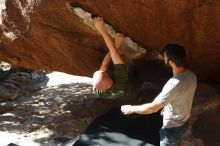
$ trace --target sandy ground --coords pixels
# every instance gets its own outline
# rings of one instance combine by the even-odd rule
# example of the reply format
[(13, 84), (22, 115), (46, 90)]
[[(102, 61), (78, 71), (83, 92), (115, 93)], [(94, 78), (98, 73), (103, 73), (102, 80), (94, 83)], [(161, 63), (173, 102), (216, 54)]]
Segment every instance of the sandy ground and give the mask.
[[(42, 76), (35, 75), (30, 79), (20, 85), (16, 85), (22, 90), (17, 98), (11, 101), (0, 101), (0, 146), (57, 146), (54, 142), (61, 141), (72, 140), (72, 142), (83, 132), (96, 117), (108, 111), (115, 103), (110, 100), (99, 99), (92, 91), (91, 78), (86, 77), (74, 76), (63, 73), (53, 72), (52, 73), (40, 74)], [(192, 121), (196, 124), (192, 127), (195, 138), (204, 139), (206, 144), (210, 144), (214, 146), (219, 144), (218, 138), (217, 138), (215, 133), (219, 134), (219, 124), (220, 120), (219, 116), (220, 95), (219, 89), (214, 88), (206, 84), (199, 83), (195, 97), (194, 107), (192, 111)], [(157, 92), (161, 90), (161, 85), (154, 86), (151, 84), (146, 84), (151, 90), (144, 90), (142, 98), (147, 98), (147, 100), (158, 94)], [(2, 107), (6, 107), (3, 112), (1, 111)], [(209, 127), (204, 125), (212, 125)]]
[(91, 78), (75, 76), (57, 72), (52, 73), (48, 74), (39, 80), (36, 80), (25, 83), (23, 94), (19, 96), (16, 100), (12, 101), (5, 102), (3, 103), (11, 108), (7, 111), (0, 115), (0, 145), (5, 146), (11, 143), (16, 144), (20, 146), (38, 146), (43, 145), (48, 142), (51, 138), (62, 136), (72, 138), (76, 137), (77, 135), (85, 129), (95, 116), (89, 115), (86, 110), (87, 104), (92, 103), (97, 97), (92, 93)]

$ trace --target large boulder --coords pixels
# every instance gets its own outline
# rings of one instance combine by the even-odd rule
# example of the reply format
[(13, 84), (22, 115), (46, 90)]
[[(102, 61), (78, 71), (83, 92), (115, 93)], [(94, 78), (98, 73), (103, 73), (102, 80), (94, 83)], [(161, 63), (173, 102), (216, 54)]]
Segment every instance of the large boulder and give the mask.
[[(148, 55), (162, 47), (167, 43), (178, 43), (183, 45), (187, 50), (189, 63), (189, 67), (195, 71), (201, 80), (210, 81), (220, 81), (220, 70), (215, 67), (220, 64), (219, 55), (220, 57), (220, 33), (219, 29), (220, 23), (220, 1), (213, 0), (209, 1), (199, 0), (201, 1), (176, 1), (172, 0), (166, 1), (155, 1), (139, 0), (135, 1), (111, 0), (106, 1), (98, 0), (85, 0), (87, 1), (76, 0), (5, 0), (6, 9), (2, 11), (1, 16), (0, 37), (1, 35), (0, 52), (0, 58), (7, 62), (27, 68), (42, 70), (54, 70), (61, 71), (73, 74), (91, 76), (94, 71), (98, 68), (102, 58), (106, 52), (106, 48), (102, 39), (98, 33), (83, 23), (81, 19), (73, 13), (73, 7), (80, 7), (93, 14), (103, 17), (114, 29), (127, 35), (140, 45), (148, 49), (147, 57), (140, 58), (139, 62), (150, 57)], [(151, 59), (155, 59), (153, 56)]]
[(85, 26), (79, 21), (78, 17), (74, 15), (71, 9), (67, 6), (68, 0), (50, 0), (49, 1), (33, 0), (25, 1), (27, 0), (6, 0), (6, 9), (2, 13), (2, 22), (1, 27), (2, 31), (1, 36), (2, 40), (0, 58), (10, 63), (18, 65), (27, 68), (39, 70), (56, 70), (74, 74), (85, 75), (91, 75), (94, 70), (98, 68), (101, 52), (98, 50), (104, 49), (104, 44), (96, 32)]

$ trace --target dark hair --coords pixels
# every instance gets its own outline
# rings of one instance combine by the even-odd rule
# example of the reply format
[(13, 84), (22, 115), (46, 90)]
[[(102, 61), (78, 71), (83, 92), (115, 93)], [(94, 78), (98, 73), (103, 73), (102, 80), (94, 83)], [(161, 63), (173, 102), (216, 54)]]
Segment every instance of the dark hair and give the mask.
[(170, 60), (174, 62), (176, 66), (184, 66), (185, 68), (186, 60), (186, 55), (185, 48), (177, 44), (168, 44), (163, 48), (162, 52), (163, 54), (165, 53), (169, 61)]

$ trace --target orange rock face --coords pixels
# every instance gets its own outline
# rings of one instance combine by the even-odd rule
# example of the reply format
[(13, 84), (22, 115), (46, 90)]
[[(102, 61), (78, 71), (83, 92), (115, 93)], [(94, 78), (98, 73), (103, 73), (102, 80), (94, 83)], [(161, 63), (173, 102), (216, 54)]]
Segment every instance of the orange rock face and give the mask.
[(211, 81), (220, 81), (220, 70), (218, 66), (220, 62), (219, 58), (220, 54), (220, 1), (216, 0), (184, 1), (173, 1), (175, 0), (163, 1), (135, 0), (126, 1), (122, 0), (110, 0), (106, 1), (100, 0), (49, 0), (45, 1), (41, 0), (6, 0), (6, 9), (2, 13), (0, 57), (3, 60), (23, 67), (42, 70), (54, 70), (61, 71), (73, 74), (90, 76), (99, 66), (101, 60), (106, 51), (104, 42), (100, 36), (93, 30), (87, 26), (76, 16), (72, 12), (71, 6), (75, 6), (80, 7), (92, 13), (102, 17), (114, 28), (130, 37), (144, 47), (152, 50), (161, 48), (167, 43), (177, 43), (183, 45), (187, 50), (189, 67), (193, 69), (199, 77), (200, 80)]

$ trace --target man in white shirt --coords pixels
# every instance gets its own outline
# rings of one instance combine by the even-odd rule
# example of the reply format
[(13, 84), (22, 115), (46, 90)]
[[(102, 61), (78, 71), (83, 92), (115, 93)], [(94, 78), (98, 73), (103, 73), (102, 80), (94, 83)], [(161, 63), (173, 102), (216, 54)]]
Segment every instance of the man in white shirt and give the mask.
[(173, 77), (167, 81), (163, 88), (161, 92), (151, 103), (147, 103), (142, 105), (127, 105), (121, 106), (122, 113), (126, 115), (134, 113), (141, 114), (149, 114), (154, 113), (158, 111), (163, 108), (162, 112), (163, 118), (163, 125), (160, 131), (160, 146), (179, 146), (180, 144), (181, 138), (188, 129), (188, 123), (191, 111), (192, 104), (195, 91), (197, 84), (197, 78), (195, 74), (191, 71), (185, 68), (185, 61), (186, 55), (185, 50), (182, 46), (175, 44), (167, 44), (163, 49), (164, 60), (166, 65), (172, 68)]

